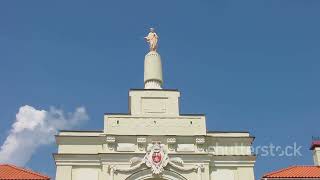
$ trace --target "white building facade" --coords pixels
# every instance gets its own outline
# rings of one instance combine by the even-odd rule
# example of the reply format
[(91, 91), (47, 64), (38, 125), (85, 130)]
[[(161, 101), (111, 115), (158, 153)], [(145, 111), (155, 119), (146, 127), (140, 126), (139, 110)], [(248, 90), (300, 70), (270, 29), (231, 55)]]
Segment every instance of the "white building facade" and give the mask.
[(56, 142), (58, 146), (58, 151), (54, 156), (56, 167), (56, 180), (181, 180), (254, 180), (254, 165), (256, 157), (251, 153), (251, 146), (254, 139), (248, 132), (229, 132), (207, 131), (205, 114), (179, 114), (179, 102), (180, 92), (176, 90), (162, 89), (162, 68), (160, 55), (155, 51), (150, 51), (145, 58), (144, 89), (133, 89), (129, 91), (129, 112), (125, 114), (115, 113), (105, 113), (104, 118), (104, 131), (60, 131), (56, 138)]

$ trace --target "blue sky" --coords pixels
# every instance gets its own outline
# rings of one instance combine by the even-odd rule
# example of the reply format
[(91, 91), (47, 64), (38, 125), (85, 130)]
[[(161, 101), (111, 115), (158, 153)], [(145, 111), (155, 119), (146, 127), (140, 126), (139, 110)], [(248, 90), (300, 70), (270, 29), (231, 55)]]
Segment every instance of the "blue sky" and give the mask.
[[(319, 136), (320, 116), (320, 65), (319, 61), (320, 55), (320, 0), (270, 0), (260, 1), (254, 0), (164, 1), (34, 1), (0, 1), (0, 142), (3, 143), (8, 135), (16, 114), (21, 106), (27, 105), (47, 110), (52, 106), (71, 112), (77, 107), (84, 106), (91, 120), (77, 129), (103, 130), (103, 112), (127, 112), (127, 100), (129, 88), (143, 88), (143, 58), (148, 49), (143, 37), (147, 34), (149, 27), (155, 27), (160, 38), (159, 51), (163, 59), (165, 87), (181, 90), (181, 113), (205, 113), (207, 117), (207, 129), (212, 130), (249, 130), (256, 138), (254, 146), (273, 144), (282, 146), (291, 145), (295, 142), (302, 147), (302, 156), (290, 157), (264, 157), (258, 156), (255, 170), (257, 179), (265, 172), (296, 164), (312, 164), (312, 157), (309, 147), (312, 136)], [(55, 167), (51, 154), (56, 151), (55, 144), (39, 147), (26, 166), (54, 177)]]

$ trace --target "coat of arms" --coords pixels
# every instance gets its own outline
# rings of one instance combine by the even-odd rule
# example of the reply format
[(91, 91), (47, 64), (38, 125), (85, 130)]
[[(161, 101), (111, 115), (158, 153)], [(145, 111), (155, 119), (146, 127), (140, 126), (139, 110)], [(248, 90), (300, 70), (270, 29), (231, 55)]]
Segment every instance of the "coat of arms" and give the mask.
[(153, 142), (155, 143), (149, 145), (147, 149), (147, 152), (143, 158), (138, 157), (134, 157), (130, 159), (131, 167), (127, 169), (117, 169), (113, 167), (113, 169), (115, 169), (119, 171), (131, 171), (137, 169), (143, 165), (144, 163), (147, 167), (151, 168), (153, 174), (159, 175), (160, 174), (164, 171), (164, 169), (168, 164), (175, 168), (180, 169), (178, 170), (186, 171), (195, 170), (203, 168), (202, 165), (198, 165), (190, 167), (184, 167), (183, 165), (184, 163), (182, 159), (178, 157), (173, 158), (169, 158), (167, 150), (164, 145), (159, 142)]
[(163, 168), (167, 165), (169, 161), (168, 154), (164, 146), (159, 143), (155, 143), (150, 147), (148, 147), (148, 153), (145, 155), (144, 160), (147, 166), (151, 168), (153, 173), (156, 174), (160, 174), (163, 170)]

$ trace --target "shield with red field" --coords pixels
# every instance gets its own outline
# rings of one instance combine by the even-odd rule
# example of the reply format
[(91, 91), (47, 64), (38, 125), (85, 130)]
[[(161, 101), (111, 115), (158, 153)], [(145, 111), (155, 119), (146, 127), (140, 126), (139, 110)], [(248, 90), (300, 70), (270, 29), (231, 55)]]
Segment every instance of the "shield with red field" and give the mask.
[(152, 158), (153, 162), (157, 164), (161, 162), (162, 158), (162, 156), (160, 152), (155, 152), (152, 154)]

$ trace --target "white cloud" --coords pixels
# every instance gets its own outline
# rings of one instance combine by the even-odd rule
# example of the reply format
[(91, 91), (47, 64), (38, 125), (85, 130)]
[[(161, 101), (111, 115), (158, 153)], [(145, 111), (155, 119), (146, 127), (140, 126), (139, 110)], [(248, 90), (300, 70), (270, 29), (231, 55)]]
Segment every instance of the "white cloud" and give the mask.
[(49, 111), (42, 110), (38, 110), (31, 106), (26, 105), (21, 107), (16, 115), (16, 119), (12, 126), (8, 136), (1, 147), (0, 152), (0, 163), (11, 163), (17, 165), (23, 166), (29, 161), (33, 154), (40, 146), (50, 144), (54, 142), (54, 136), (58, 130), (63, 129), (69, 129), (77, 126), (81, 124), (85, 121), (89, 119), (85, 107), (80, 107), (76, 108), (75, 112), (66, 114), (61, 110), (53, 107), (49, 109)]

